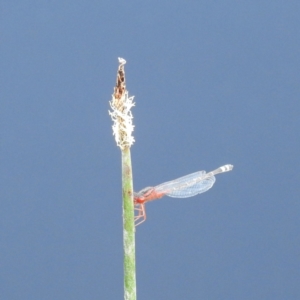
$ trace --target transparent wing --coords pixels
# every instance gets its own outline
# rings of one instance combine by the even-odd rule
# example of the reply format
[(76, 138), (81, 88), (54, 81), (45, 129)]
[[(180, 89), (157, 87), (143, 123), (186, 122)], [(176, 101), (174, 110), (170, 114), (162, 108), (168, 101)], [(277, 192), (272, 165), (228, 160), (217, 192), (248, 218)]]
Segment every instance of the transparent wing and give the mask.
[(201, 193), (205, 192), (212, 187), (215, 182), (215, 177), (213, 176), (206, 177), (206, 171), (199, 171), (194, 173), (193, 173), (177, 179), (158, 185), (153, 189), (158, 193), (162, 193), (170, 197), (181, 198), (185, 198), (194, 196)]

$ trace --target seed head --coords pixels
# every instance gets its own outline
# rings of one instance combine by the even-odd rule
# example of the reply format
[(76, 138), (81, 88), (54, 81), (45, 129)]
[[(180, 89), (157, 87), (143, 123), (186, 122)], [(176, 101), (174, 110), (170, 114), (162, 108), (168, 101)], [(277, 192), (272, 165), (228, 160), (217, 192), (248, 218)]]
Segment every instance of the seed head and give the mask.
[(133, 115), (132, 117), (131, 108), (136, 104), (133, 102), (134, 96), (129, 97), (125, 82), (125, 75), (124, 66), (126, 62), (123, 58), (119, 58), (119, 65), (118, 69), (116, 86), (114, 89), (114, 93), (110, 102), (110, 106), (112, 110), (108, 112), (114, 122), (112, 127), (115, 138), (117, 145), (123, 150), (126, 148), (131, 147), (135, 140), (132, 134), (134, 127), (132, 123)]

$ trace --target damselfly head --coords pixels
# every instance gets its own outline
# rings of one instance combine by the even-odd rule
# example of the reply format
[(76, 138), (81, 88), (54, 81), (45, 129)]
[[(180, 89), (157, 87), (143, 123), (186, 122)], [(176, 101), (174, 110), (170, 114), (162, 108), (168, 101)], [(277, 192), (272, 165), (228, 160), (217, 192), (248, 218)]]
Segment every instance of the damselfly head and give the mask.
[(134, 199), (137, 203), (139, 200), (142, 201), (153, 192), (153, 187), (147, 187), (145, 188), (140, 191), (136, 193), (135, 191), (134, 195)]

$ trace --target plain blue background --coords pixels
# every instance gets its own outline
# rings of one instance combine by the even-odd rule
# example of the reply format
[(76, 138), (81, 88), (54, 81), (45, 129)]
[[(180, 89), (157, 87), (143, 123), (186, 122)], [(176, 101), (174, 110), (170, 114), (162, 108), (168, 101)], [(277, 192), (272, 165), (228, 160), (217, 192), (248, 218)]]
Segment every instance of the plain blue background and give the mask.
[(300, 299), (299, 172), (300, 84), (300, 1), (264, 1), (65, 1), (2, 1), (0, 5), (1, 121), (0, 297), (6, 300), (123, 299), (122, 205), (121, 200), (121, 156), (113, 137), (108, 109), (115, 82), (119, 56), (127, 59), (126, 74), (128, 92), (135, 96), (136, 106), (133, 110), (136, 142), (132, 148), (134, 187), (138, 190), (200, 170), (209, 171), (228, 163), (235, 165), (233, 172), (218, 175), (216, 185), (207, 193), (188, 199), (165, 198), (147, 205), (148, 220), (137, 228), (136, 241), (138, 299), (148, 300), (153, 299), (244, 299)]

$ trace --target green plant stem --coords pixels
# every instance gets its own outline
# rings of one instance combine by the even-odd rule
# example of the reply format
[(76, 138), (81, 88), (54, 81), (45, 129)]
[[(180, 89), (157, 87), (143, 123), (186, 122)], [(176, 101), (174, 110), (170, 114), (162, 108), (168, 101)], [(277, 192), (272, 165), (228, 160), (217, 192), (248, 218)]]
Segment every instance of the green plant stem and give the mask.
[(132, 169), (131, 164), (131, 157), (130, 150), (131, 149), (127, 148), (122, 151), (122, 183), (123, 205), (123, 233), (124, 255), (124, 300), (136, 300), (136, 278), (135, 255), (135, 235), (134, 214), (133, 191)]

